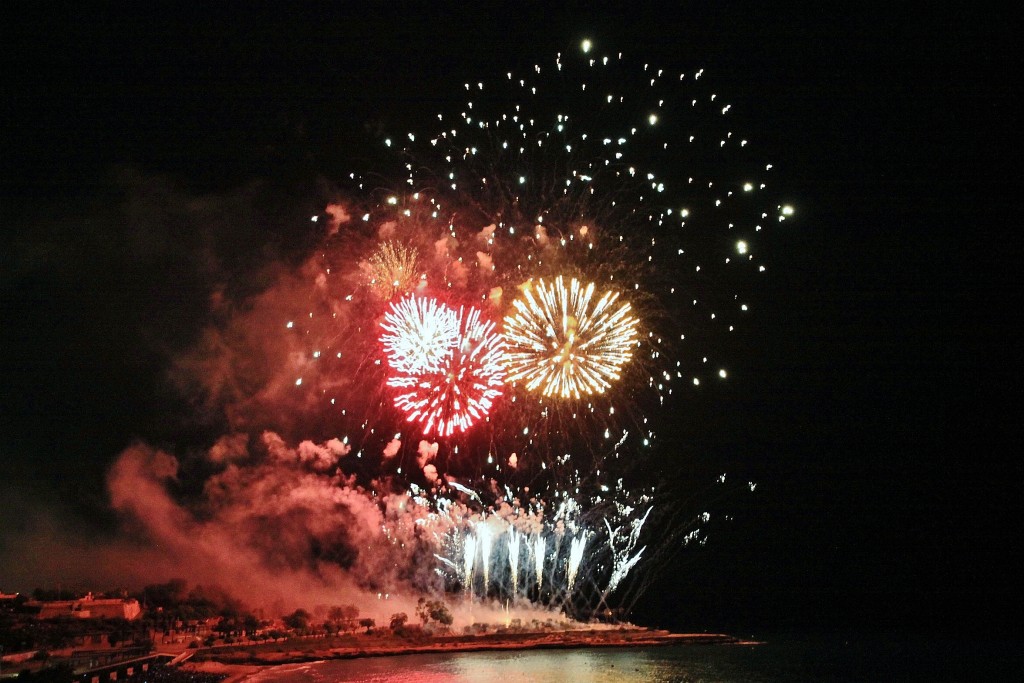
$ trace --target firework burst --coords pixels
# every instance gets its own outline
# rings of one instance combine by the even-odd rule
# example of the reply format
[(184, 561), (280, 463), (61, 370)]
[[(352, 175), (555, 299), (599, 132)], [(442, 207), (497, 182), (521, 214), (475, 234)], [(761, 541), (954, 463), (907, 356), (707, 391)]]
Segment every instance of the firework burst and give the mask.
[(416, 249), (407, 245), (390, 241), (384, 241), (367, 261), (367, 277), (369, 286), (384, 300), (389, 300), (399, 294), (411, 291), (415, 286), (418, 279), (417, 273), (418, 253)]
[(420, 423), (424, 435), (435, 434), (442, 437), (465, 431), (490, 412), (494, 402), (501, 394), (505, 372), (500, 361), (504, 350), (504, 343), (493, 322), (481, 320), (479, 311), (473, 307), (468, 310), (461, 309), (457, 315), (458, 335), (437, 363), (420, 368), (417, 372), (399, 371), (387, 381), (388, 386), (400, 390), (394, 399), (395, 406), (407, 414), (407, 421)]
[(427, 372), (437, 372), (452, 348), (459, 342), (460, 321), (456, 312), (432, 299), (409, 296), (391, 305), (381, 325), (384, 332), (380, 339), (387, 355), (390, 368), (396, 372), (412, 375)]
[(585, 395), (604, 393), (619, 376), (622, 366), (630, 360), (637, 338), (638, 321), (628, 303), (618, 304), (619, 293), (607, 291), (594, 302), (595, 283), (583, 284), (574, 277), (567, 283), (561, 275), (552, 282), (528, 282), (523, 287), (523, 295), (513, 303), (515, 313), (505, 318), (504, 332), (510, 347), (505, 356), (509, 382), (522, 381), (527, 391), (540, 391), (543, 395), (578, 399)]

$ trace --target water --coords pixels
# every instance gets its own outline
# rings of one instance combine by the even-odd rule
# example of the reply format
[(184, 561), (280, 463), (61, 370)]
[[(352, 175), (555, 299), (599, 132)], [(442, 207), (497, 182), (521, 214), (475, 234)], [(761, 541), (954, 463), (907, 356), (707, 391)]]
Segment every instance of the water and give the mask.
[(985, 651), (969, 651), (962, 642), (957, 650), (942, 643), (919, 642), (913, 645), (904, 640), (880, 638), (865, 642), (820, 638), (790, 639), (755, 645), (684, 645), (653, 647), (531, 650), (415, 655), (332, 660), (267, 669), (248, 680), (252, 683), (319, 683), (329, 681), (350, 681), (422, 683), (495, 681), (501, 683), (562, 683), (566, 681), (585, 683), (639, 682), (652, 683), (767, 681), (789, 682), (804, 681), (986, 680), (1011, 680), (1010, 672), (1021, 673), (1019, 647), (1016, 643), (991, 644)]
[(1024, 672), (1020, 644), (1008, 642), (973, 644), (877, 638), (860, 642), (838, 639), (789, 639), (754, 646), (732, 645), (691, 645), (633, 648), (560, 649), (420, 655), (329, 661), (273, 667), (247, 679), (247, 683), (322, 683), (348, 681), (383, 683), (462, 683), (477, 682), (516, 683), (709, 682), (886, 681), (919, 680), (1013, 680)]

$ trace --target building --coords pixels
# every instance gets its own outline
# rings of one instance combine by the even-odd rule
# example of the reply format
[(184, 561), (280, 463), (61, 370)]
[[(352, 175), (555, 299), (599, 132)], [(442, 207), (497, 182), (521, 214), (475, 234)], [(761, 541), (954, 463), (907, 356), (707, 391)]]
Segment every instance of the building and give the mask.
[(98, 618), (120, 618), (132, 621), (141, 615), (141, 608), (137, 600), (116, 598), (111, 599), (101, 598), (93, 598), (91, 593), (83, 598), (76, 600), (69, 600), (34, 602), (26, 604), (39, 607), (38, 619), (50, 619), (64, 617), (71, 617), (83, 619)]

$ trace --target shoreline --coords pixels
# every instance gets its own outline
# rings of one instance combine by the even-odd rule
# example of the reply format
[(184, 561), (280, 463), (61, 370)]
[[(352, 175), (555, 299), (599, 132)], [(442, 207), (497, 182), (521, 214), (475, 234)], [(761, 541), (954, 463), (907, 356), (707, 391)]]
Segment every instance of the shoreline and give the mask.
[(227, 674), (224, 683), (237, 683), (272, 666), (334, 660), (411, 655), (542, 649), (566, 649), (608, 647), (644, 647), (686, 644), (697, 645), (718, 645), (723, 644), (754, 645), (754, 641), (744, 641), (726, 634), (683, 634), (634, 627), (617, 629), (572, 630), (568, 631), (445, 636), (409, 640), (369, 635), (346, 639), (344, 643), (318, 642), (310, 647), (300, 642), (253, 646), (241, 646), (225, 651), (198, 651), (193, 659), (182, 664), (182, 668), (209, 673)]

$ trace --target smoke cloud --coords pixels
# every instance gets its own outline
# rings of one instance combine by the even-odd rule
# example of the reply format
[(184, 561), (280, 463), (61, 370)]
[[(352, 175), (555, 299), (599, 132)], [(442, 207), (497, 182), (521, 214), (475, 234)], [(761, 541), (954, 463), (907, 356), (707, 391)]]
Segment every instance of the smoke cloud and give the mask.
[(422, 468), (426, 466), (426, 464), (436, 457), (438, 450), (438, 443), (431, 443), (421, 439), (418, 446), (418, 455), (417, 462), (419, 467)]
[[(108, 486), (112, 505), (135, 532), (139, 542), (161, 551), (163, 567), (187, 568), (190, 581), (221, 584), (242, 601), (272, 609), (356, 601), (364, 612), (385, 617), (401, 608), (409, 609), (418, 595), (436, 588), (436, 578), (416, 556), (430, 549), (416, 537), (416, 519), (424, 512), (406, 496), (362, 489), (336, 467), (338, 453), (348, 451), (341, 442), (317, 444), (306, 440), (291, 448), (277, 433), (264, 432), (243, 455), (235, 451), (233, 459), (205, 482), (201, 498), (188, 507), (171, 495), (180, 465), (174, 455), (140, 442), (123, 451), (108, 473)], [(222, 439), (212, 450), (222, 451)]]
[(393, 439), (384, 447), (383, 456), (386, 459), (392, 458), (397, 455), (401, 447), (402, 442), (398, 439)]

